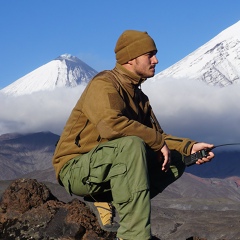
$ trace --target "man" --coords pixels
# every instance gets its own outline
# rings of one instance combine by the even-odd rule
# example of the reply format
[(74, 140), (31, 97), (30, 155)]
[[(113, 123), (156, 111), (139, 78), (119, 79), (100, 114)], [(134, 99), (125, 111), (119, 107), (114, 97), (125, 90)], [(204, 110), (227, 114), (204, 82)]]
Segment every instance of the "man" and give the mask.
[[(150, 214), (150, 199), (160, 193), (170, 184), (181, 176), (185, 168), (183, 157), (204, 149), (211, 149), (213, 145), (205, 143), (198, 143), (187, 138), (179, 138), (165, 133), (161, 128), (152, 110), (147, 96), (141, 91), (140, 86), (147, 78), (154, 76), (155, 72), (155, 67), (158, 62), (156, 57), (157, 49), (153, 40), (147, 33), (133, 30), (127, 30), (118, 39), (115, 49), (117, 63), (115, 68), (110, 71), (104, 71), (98, 74), (91, 80), (72, 111), (61, 136), (53, 158), (53, 163), (58, 180), (65, 187), (68, 192), (94, 200), (89, 205), (97, 216), (103, 229), (111, 231), (117, 230), (118, 239), (131, 240), (142, 240), (151, 239)], [(120, 216), (119, 225), (111, 220), (111, 208), (107, 202), (112, 202)], [(215, 155), (210, 151), (208, 156), (198, 160), (197, 165), (212, 160)]]

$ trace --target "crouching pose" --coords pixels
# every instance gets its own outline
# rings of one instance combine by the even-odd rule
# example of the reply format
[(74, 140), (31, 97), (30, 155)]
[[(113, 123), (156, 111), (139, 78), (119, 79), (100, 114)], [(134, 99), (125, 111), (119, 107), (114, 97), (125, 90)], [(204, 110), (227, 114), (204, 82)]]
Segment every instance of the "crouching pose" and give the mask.
[[(53, 163), (59, 183), (63, 185), (68, 192), (84, 197), (89, 201), (89, 205), (96, 215), (102, 228), (108, 231), (117, 231), (117, 239), (132, 240), (146, 240), (151, 239), (150, 210), (150, 199), (163, 191), (166, 187), (177, 179), (183, 174), (185, 167), (183, 157), (204, 149), (214, 147), (210, 144), (201, 143), (185, 138), (175, 137), (164, 132), (158, 122), (152, 109), (148, 98), (141, 90), (140, 86), (148, 78), (155, 75), (155, 67), (158, 62), (156, 55), (157, 49), (153, 40), (147, 33), (133, 30), (126, 30), (119, 38), (115, 46), (116, 64), (114, 70), (102, 71), (91, 80), (73, 109), (61, 135), (54, 154)], [(198, 160), (197, 165), (210, 161), (215, 155), (210, 151), (207, 157)], [(113, 205), (119, 214), (119, 223), (115, 222), (112, 217)]]

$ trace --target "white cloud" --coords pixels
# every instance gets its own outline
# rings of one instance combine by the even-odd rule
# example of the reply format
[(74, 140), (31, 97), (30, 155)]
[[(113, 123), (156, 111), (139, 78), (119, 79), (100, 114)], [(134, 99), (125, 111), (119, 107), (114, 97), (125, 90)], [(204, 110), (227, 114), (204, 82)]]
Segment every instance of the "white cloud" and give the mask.
[[(183, 137), (188, 137), (200, 141), (211, 142), (215, 144), (229, 142), (240, 142), (240, 106), (239, 102), (240, 96), (240, 85), (234, 85), (222, 88), (208, 86), (201, 82), (186, 80), (176, 80), (169, 79), (152, 82), (150, 78), (142, 87), (143, 91), (148, 95), (154, 111), (157, 116), (162, 127), (167, 133)], [(69, 115), (72, 109), (75, 105), (82, 92), (84, 87), (79, 86), (71, 89), (58, 89), (54, 91), (39, 92), (31, 95), (27, 95), (16, 97), (12, 97), (4, 95), (0, 95), (0, 134), (15, 132), (26, 132), (49, 131), (60, 134)]]
[(178, 79), (180, 80), (167, 79), (160, 81), (153, 82), (150, 80), (143, 84), (143, 91), (149, 96), (151, 104), (155, 112), (164, 131), (170, 134), (183, 137), (189, 137), (199, 141), (204, 141), (211, 142), (215, 144), (229, 142), (240, 142), (240, 106), (239, 102), (240, 98), (240, 85), (233, 85), (222, 88), (210, 86), (198, 81)]
[(16, 97), (8, 96), (1, 94), (0, 99), (1, 103), (0, 108), (1, 115), (0, 116), (0, 134), (8, 133), (13, 132), (19, 132), (23, 133), (25, 132), (50, 131), (55, 133), (60, 134), (67, 119), (73, 107), (74, 107), (84, 88), (85, 87), (79, 86), (78, 87), (65, 89), (63, 88), (56, 89), (55, 91), (46, 91), (34, 93), (30, 95), (25, 95)]

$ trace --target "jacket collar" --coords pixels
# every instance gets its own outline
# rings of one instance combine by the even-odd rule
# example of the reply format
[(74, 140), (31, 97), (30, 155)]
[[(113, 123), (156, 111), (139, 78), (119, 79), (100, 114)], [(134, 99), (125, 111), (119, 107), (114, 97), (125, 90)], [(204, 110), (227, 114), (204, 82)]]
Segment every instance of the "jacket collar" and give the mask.
[(114, 69), (115, 70), (124, 76), (124, 80), (123, 84), (128, 84), (126, 85), (132, 84), (130, 85), (137, 87), (135, 86), (140, 86), (142, 82), (146, 80), (146, 79), (141, 78), (141, 77), (134, 73), (128, 70), (118, 63), (116, 63), (116, 65)]

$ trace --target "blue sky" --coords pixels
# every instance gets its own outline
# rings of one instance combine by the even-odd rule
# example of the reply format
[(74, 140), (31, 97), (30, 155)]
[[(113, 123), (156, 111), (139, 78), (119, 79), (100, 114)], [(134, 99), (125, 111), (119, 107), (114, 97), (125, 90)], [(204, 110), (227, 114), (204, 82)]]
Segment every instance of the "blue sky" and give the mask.
[(147, 31), (154, 39), (159, 50), (158, 55), (159, 63), (157, 69), (157, 73), (175, 63), (211, 39), (223, 30), (240, 20), (240, 0), (234, 0), (164, 0), (131, 0), (114, 1), (110, 0), (89, 0), (85, 1), (75, 0), (2, 0), (0, 4), (0, 27), (1, 31), (0, 44), (1, 59), (0, 70), (0, 89), (10, 84), (19, 78), (62, 54), (67, 53), (76, 56), (98, 71), (114, 67), (115, 63), (114, 48), (118, 37), (125, 29), (133, 29)]

